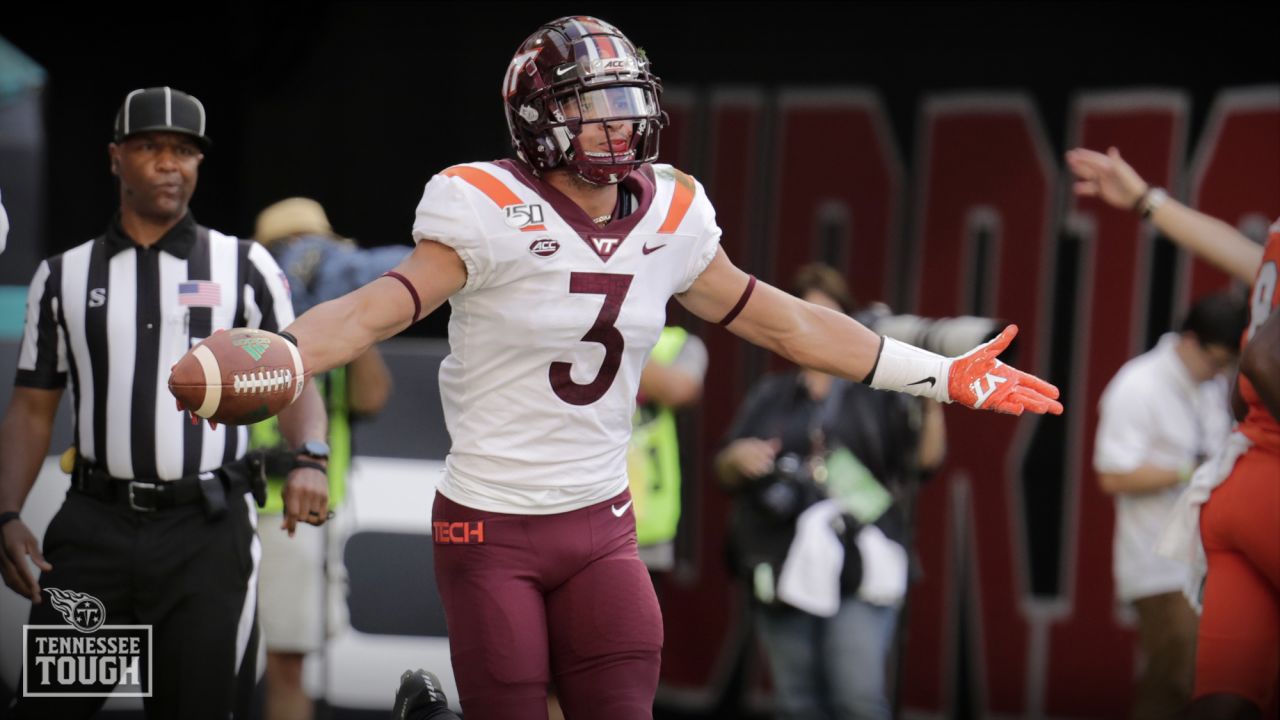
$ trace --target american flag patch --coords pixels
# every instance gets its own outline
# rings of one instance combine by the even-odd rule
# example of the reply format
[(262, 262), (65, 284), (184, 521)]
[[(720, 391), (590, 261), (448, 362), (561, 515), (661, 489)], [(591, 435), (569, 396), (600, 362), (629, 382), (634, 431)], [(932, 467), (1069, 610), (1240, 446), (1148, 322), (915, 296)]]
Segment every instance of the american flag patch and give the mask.
[(178, 288), (178, 305), (198, 307), (212, 307), (220, 305), (221, 299), (220, 284), (209, 281), (192, 281), (179, 283)]

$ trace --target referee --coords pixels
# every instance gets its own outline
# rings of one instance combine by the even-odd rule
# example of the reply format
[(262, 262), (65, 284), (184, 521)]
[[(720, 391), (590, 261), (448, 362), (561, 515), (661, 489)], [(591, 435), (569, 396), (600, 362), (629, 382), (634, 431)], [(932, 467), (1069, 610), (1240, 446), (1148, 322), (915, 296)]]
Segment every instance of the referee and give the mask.
[[(65, 625), (51, 598), (53, 588), (92, 595), (105, 607), (105, 624), (152, 626), (152, 696), (143, 700), (149, 718), (246, 718), (256, 673), (256, 572), (260, 553), (250, 501), (256, 474), (246, 460), (247, 428), (192, 424), (165, 390), (170, 367), (194, 344), (218, 330), (239, 326), (278, 330), (294, 319), (279, 267), (263, 247), (198, 225), (187, 209), (208, 144), (203, 104), (190, 95), (162, 86), (129, 92), (118, 113), (109, 150), (112, 174), (118, 178), (121, 206), (103, 234), (40, 264), (31, 283), (14, 393), (0, 430), (0, 571), (7, 586), (32, 600), (30, 625)], [(44, 553), (19, 514), (49, 448), (51, 425), (68, 379), (73, 389), (76, 453), (70, 491), (45, 533)], [(328, 508), (326, 475), (314, 465), (291, 472), (285, 491), (285, 526), (291, 533), (299, 520), (322, 525)], [(327, 437), (322, 401), (308, 383), (308, 392), (280, 417), (283, 434), (295, 447)], [(105, 702), (101, 697), (47, 698), (19, 697), (15, 712), (19, 718), (86, 718)], [(29, 570), (28, 556), (43, 570), (37, 582)]]

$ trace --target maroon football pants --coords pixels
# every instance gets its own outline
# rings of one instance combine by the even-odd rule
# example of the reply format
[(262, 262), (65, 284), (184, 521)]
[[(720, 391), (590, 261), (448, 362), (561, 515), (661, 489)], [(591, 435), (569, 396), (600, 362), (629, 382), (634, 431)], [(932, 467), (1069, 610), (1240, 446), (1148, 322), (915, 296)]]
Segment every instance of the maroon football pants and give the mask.
[(566, 719), (649, 720), (659, 675), (663, 622), (651, 580), (636, 551), (635, 524), (628, 491), (611, 500), (575, 511), (550, 515), (519, 515), (485, 512), (462, 506), (437, 493), (433, 509), (435, 575), (446, 614), (453, 667), (466, 720), (545, 720), (548, 683), (553, 679)]

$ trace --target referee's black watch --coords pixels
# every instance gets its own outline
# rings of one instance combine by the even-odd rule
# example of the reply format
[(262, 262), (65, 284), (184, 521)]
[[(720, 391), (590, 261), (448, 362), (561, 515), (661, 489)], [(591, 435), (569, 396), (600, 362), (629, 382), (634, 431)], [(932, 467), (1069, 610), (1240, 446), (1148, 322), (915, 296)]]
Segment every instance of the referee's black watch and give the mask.
[(328, 461), (330, 453), (330, 448), (328, 444), (322, 441), (314, 440), (310, 440), (301, 444), (297, 450), (298, 456)]

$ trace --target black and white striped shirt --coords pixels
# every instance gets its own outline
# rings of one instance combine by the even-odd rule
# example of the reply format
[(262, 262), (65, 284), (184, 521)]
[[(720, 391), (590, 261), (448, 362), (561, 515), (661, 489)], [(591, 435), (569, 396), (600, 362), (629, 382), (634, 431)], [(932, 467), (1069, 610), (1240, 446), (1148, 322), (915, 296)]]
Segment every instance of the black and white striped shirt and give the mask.
[(49, 389), (64, 388), (70, 376), (74, 393), (75, 440), (80, 456), (101, 466), (113, 477), (170, 480), (213, 469), (242, 456), (248, 445), (247, 428), (191, 424), (166, 388), (170, 369), (188, 349), (218, 329), (245, 326), (277, 331), (295, 319), (285, 279), (277, 264), (263, 246), (198, 226), (190, 213), (151, 248), (138, 247), (123, 231), (118, 215), (104, 235), (44, 261), (38, 268), (29, 289), (25, 328), (17, 366), (16, 385)]

